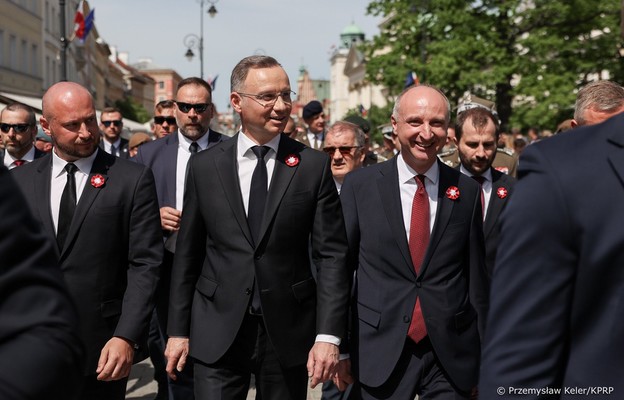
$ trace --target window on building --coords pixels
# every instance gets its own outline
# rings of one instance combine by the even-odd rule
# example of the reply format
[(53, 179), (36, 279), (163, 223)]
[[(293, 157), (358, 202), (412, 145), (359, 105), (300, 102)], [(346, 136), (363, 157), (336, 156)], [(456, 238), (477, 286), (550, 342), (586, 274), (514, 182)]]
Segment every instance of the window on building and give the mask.
[(32, 44), (31, 49), (31, 74), (34, 76), (38, 76), (38, 63), (39, 65), (38, 58), (38, 47), (36, 44)]
[[(10, 35), (9, 38), (9, 55), (13, 55), (17, 54), (17, 39), (15, 35)], [(10, 64), (9, 65), (11, 69), (17, 69), (17, 57), (13, 56), (12, 56), (8, 58), (10, 62)]]
[(163, 81), (159, 81), (158, 84), (159, 89), (164, 89), (165, 86), (165, 82)]
[(45, 87), (47, 87), (51, 86), (52, 81), (51, 80), (50, 59), (49, 55), (46, 55), (45, 64), (44, 77), (45, 75)]
[(22, 40), (21, 43), (21, 71), (26, 73), (29, 71), (28, 66), (28, 44), (26, 40)]
[(2, 30), (0, 30), (0, 66), (4, 65), (5, 64), (4, 49), (4, 31)]

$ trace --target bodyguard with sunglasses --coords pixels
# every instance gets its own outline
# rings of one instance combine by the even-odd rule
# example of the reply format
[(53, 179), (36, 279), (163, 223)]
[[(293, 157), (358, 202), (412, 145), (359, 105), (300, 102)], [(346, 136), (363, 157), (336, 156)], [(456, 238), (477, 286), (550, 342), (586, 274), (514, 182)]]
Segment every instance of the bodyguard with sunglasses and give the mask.
[(26, 163), (47, 154), (34, 148), (34, 141), (37, 133), (37, 129), (34, 110), (29, 106), (19, 103), (12, 103), (5, 108), (0, 114), (0, 127), (2, 142), (4, 146), (4, 150), (0, 150), (0, 155), (4, 164), (9, 170)]
[(156, 104), (154, 111), (153, 133), (155, 137), (159, 139), (177, 131), (177, 122), (175, 116), (175, 102), (172, 100), (163, 100)]
[(99, 144), (99, 147), (112, 155), (126, 159), (129, 158), (128, 140), (121, 137), (120, 135), (123, 129), (123, 124), (122, 115), (119, 109), (112, 107), (108, 107), (102, 110), (100, 118), (100, 129), (102, 133), (102, 139)]
[[(192, 155), (207, 149), (228, 138), (221, 134), (210, 129), (209, 125), (214, 113), (211, 88), (207, 82), (199, 78), (191, 77), (183, 80), (178, 84), (175, 103), (173, 102), (178, 129), (170, 134), (141, 146), (134, 160), (151, 168), (154, 173), (160, 211), (161, 226), (165, 243), (165, 254), (159, 284), (156, 295), (156, 312), (163, 342), (155, 352), (164, 353), (164, 342), (166, 331), (170, 278), (178, 231), (182, 214), (183, 199), (188, 162)], [(190, 365), (169, 384), (175, 400), (193, 398), (192, 369)], [(164, 365), (159, 365), (156, 358), (160, 354), (153, 354), (152, 359), (157, 370), (155, 374), (164, 375)], [(164, 117), (166, 108), (162, 109), (163, 124), (170, 125), (170, 116)], [(166, 389), (158, 375), (159, 391)], [(159, 340), (155, 337), (150, 346), (158, 347)], [(205, 171), (208, 175), (213, 171)]]

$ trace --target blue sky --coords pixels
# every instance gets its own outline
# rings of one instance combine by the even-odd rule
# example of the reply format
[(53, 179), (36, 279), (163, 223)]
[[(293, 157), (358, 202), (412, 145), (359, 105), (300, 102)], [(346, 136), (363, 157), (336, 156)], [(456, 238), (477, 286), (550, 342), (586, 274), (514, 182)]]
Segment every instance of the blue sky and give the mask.
[[(378, 33), (379, 18), (365, 15), (369, 0), (220, 0), (215, 3), (218, 13), (214, 18), (204, 14), (204, 78), (219, 75), (213, 99), (220, 112), (225, 111), (228, 103), (230, 72), (239, 60), (249, 55), (261, 53), (275, 57), (284, 67), (295, 90), (300, 66), (304, 64), (314, 79), (330, 79), (329, 57), (332, 46), (338, 46), (341, 31), (353, 22), (363, 30), (368, 40)], [(101, 37), (110, 45), (122, 52), (128, 52), (130, 64), (145, 58), (151, 58), (156, 65), (175, 69), (182, 77), (199, 76), (200, 68), (198, 52), (195, 48), (196, 57), (190, 63), (184, 56), (186, 49), (182, 41), (187, 34), (200, 34), (200, 0), (133, 0), (89, 0), (91, 7), (95, 9), (95, 23)], [(204, 13), (211, 4), (205, 2)]]

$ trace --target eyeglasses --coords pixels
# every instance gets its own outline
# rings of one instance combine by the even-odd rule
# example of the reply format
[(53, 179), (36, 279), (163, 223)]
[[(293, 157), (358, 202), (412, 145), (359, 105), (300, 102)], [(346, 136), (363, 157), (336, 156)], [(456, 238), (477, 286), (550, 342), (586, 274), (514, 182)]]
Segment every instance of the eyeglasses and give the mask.
[(110, 127), (112, 123), (115, 127), (121, 127), (122, 125), (122, 121), (120, 120), (113, 120), (109, 121), (101, 121), (102, 124), (106, 127)]
[(250, 98), (263, 107), (273, 107), (277, 101), (278, 98), (281, 97), (283, 102), (287, 104), (292, 104), (292, 96), (297, 94), (293, 91), (289, 90), (290, 91), (284, 91), (280, 93), (273, 93), (253, 94), (238, 92), (237, 93), (242, 96), (248, 97)]
[(206, 111), (206, 109), (211, 105), (207, 103), (201, 103), (193, 104), (189, 103), (179, 102), (176, 101), (178, 108), (181, 112), (186, 113), (190, 112), (191, 109), (194, 109), (196, 113), (202, 113)]
[(161, 125), (165, 122), (170, 125), (176, 125), (177, 123), (175, 117), (169, 117), (159, 116), (155, 116), (154, 119), (154, 123), (160, 125)]
[(362, 147), (360, 146), (342, 146), (338, 147), (324, 147), (322, 150), (328, 154), (328, 155), (333, 156), (336, 150), (338, 150), (342, 156), (352, 155), (351, 154), (351, 150), (354, 149), (358, 149)]
[(0, 130), (4, 133), (9, 133), (10, 129), (13, 128), (15, 132), (19, 133), (23, 133), (27, 131), (31, 125), (32, 124), (11, 124), (1, 123), (0, 126)]

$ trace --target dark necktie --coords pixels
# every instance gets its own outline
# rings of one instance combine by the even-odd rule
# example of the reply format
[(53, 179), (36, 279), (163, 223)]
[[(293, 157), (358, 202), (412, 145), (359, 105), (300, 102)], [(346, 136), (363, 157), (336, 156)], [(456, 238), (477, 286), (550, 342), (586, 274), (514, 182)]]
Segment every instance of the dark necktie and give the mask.
[[(418, 187), (413, 200), (410, 225), (409, 248), (413, 264), (417, 275), (420, 275), (420, 270), (429, 242), (430, 233), (429, 222), (430, 217), (429, 208), (429, 200), (425, 185), (425, 175), (417, 175), (415, 179)], [(411, 322), (408, 331), (408, 336), (416, 343), (422, 340), (427, 334), (426, 327), (420, 304), (420, 296), (418, 296), (412, 315)]]
[[(267, 194), (267, 187), (268, 183), (267, 170), (264, 158), (270, 149), (268, 146), (255, 146), (251, 148), (257, 158), (257, 164), (253, 172), (250, 190), (248, 208), (248, 223), (256, 249), (260, 243), (260, 227), (263, 217)], [(261, 314), (261, 304), (257, 282), (255, 280), (254, 289), (252, 296), (251, 311), (255, 314)]]
[(68, 163), (65, 167), (67, 177), (67, 181), (61, 197), (57, 233), (57, 242), (60, 252), (63, 249), (69, 230), (76, 206), (76, 186), (74, 173), (79, 169), (72, 163)]
[(189, 150), (191, 154), (191, 156), (195, 155), (199, 150), (199, 145), (196, 143), (198, 142), (192, 142), (190, 146), (189, 145)]
[(116, 156), (117, 156), (117, 149), (115, 145), (111, 145), (111, 155)]
[(485, 219), (485, 200), (483, 188), (483, 184), (486, 180), (485, 177), (481, 176), (474, 176), (473, 174), (472, 178), (479, 183), (480, 193), (480, 195), (482, 210), (483, 219)]
[(25, 164), (25, 162), (27, 161), (19, 159), (21, 160), (16, 160), (12, 163), (17, 167), (18, 167), (24, 164)]

